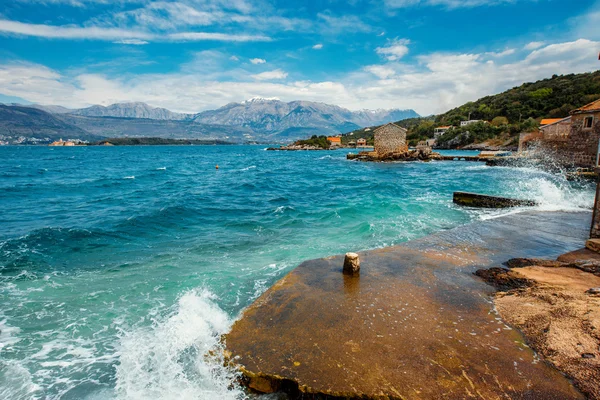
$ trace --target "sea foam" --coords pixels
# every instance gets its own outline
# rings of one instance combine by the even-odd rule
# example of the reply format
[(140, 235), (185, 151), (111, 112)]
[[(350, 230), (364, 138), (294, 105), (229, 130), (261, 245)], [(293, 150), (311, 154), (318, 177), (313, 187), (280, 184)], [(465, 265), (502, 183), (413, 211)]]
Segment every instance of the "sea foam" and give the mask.
[(234, 385), (236, 376), (234, 371), (223, 366), (220, 336), (229, 330), (232, 322), (228, 315), (215, 303), (216, 297), (207, 290), (195, 290), (183, 294), (179, 299), (172, 313), (162, 320), (156, 320), (151, 327), (143, 327), (124, 334), (121, 339), (120, 359), (117, 368), (117, 381), (116, 388), (118, 397), (130, 399), (175, 398), (179, 400), (196, 399), (235, 400), (243, 397), (243, 392)]

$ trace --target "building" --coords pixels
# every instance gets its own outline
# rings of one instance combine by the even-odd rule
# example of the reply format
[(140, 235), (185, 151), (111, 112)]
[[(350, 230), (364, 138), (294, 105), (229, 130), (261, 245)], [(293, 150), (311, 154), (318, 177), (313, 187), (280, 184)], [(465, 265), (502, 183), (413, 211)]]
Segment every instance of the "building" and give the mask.
[(453, 126), (441, 126), (434, 129), (434, 138), (436, 139), (438, 138), (447, 132)]
[(540, 123), (540, 127), (537, 132), (521, 133), (519, 139), (519, 152), (527, 151), (530, 146), (538, 144), (541, 140), (552, 141), (567, 141), (571, 130), (571, 117), (565, 117), (567, 118), (549, 119), (543, 119)]
[(520, 151), (529, 150), (536, 156), (549, 158), (556, 162), (569, 166), (586, 167), (595, 167), (598, 163), (598, 153), (600, 141), (600, 99), (572, 111), (569, 117), (541, 126), (538, 132), (533, 133), (521, 134), (519, 145)]
[(482, 122), (483, 123), (487, 123), (487, 121), (481, 120), (470, 120), (466, 121), (461, 121), (460, 126), (461, 124), (461, 127), (467, 126), (473, 124)]
[(365, 147), (367, 146), (367, 142), (365, 138), (359, 138), (361, 139), (357, 139), (356, 143), (357, 147)]
[(389, 123), (374, 130), (374, 149), (378, 156), (385, 156), (397, 153), (406, 153), (408, 149), (406, 140), (407, 130), (393, 123)]
[(598, 160), (597, 160), (600, 141), (600, 99), (570, 112), (571, 118), (571, 128), (567, 144), (567, 148), (575, 165), (589, 167), (594, 167), (598, 165)]
[(331, 144), (332, 147), (341, 147), (341, 137), (327, 137), (327, 139)]

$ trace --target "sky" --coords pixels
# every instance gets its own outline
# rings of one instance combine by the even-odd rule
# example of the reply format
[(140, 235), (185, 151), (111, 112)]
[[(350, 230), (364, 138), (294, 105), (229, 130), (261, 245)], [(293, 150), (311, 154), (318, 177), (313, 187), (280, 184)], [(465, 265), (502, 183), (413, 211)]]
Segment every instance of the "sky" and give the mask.
[(422, 115), (440, 113), (470, 101), (528, 82), (563, 74), (600, 70), (600, 0), (247, 0), (0, 0), (0, 102), (52, 104), (73, 108), (137, 101), (179, 112), (198, 112), (255, 97), (277, 98), (284, 101), (307, 100), (339, 105), (351, 109), (413, 109)]

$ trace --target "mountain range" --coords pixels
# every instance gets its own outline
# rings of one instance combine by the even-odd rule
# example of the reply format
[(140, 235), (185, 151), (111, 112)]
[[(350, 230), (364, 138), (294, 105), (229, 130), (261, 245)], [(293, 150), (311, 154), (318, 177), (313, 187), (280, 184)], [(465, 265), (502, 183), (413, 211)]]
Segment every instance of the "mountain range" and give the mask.
[(121, 103), (104, 106), (97, 105), (80, 109), (73, 109), (52, 105), (30, 105), (12, 104), (0, 106), (0, 140), (11, 143), (17, 138), (36, 138), (45, 141), (54, 140), (59, 137), (74, 139), (101, 139), (107, 137), (159, 137), (163, 138), (227, 140), (233, 142), (285, 142), (313, 135), (334, 135), (365, 126), (385, 123), (419, 116), (414, 110), (368, 110), (352, 111), (338, 106), (315, 102), (305, 101), (284, 102), (277, 99), (254, 98), (238, 103), (231, 103), (217, 109), (193, 114), (176, 113), (164, 108), (153, 107), (145, 103)]

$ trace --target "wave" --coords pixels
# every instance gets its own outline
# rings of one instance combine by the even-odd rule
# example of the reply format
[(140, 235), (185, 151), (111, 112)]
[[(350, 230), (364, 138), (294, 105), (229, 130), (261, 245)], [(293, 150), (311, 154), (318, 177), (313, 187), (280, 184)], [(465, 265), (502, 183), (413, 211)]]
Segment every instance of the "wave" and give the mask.
[(223, 352), (220, 336), (230, 330), (232, 319), (215, 303), (216, 297), (209, 290), (194, 290), (181, 295), (172, 313), (165, 318), (156, 320), (151, 327), (142, 327), (126, 333), (120, 338), (120, 352), (119, 363), (116, 368), (116, 396), (129, 399), (174, 398), (181, 400), (196, 399), (231, 400), (243, 399), (244, 395), (243, 390), (236, 385), (237, 373), (232, 369), (224, 366)]

